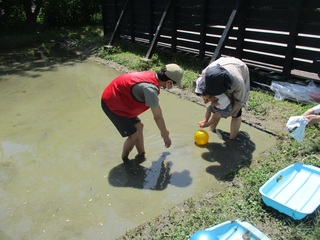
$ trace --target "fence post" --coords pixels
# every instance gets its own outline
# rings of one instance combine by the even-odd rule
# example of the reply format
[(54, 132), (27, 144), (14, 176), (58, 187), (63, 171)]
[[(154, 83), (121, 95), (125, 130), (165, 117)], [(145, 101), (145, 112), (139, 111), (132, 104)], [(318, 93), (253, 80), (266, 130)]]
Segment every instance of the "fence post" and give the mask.
[(246, 8), (247, 8), (248, 0), (243, 0), (238, 11), (239, 11), (239, 14), (236, 20), (237, 20), (238, 26), (238, 31), (236, 45), (236, 52), (235, 54), (237, 58), (242, 59), (243, 47), (245, 30)]
[(167, 6), (166, 7), (163, 13), (157, 28), (156, 32), (154, 36), (151, 44), (145, 58), (142, 60), (147, 60), (151, 58), (153, 54), (157, 43), (160, 36), (161, 31), (163, 27), (163, 25), (166, 19), (170, 8), (172, 3), (172, 0), (168, 0)]
[(104, 36), (106, 36), (108, 31), (107, 26), (107, 15), (106, 0), (100, 0), (101, 11), (102, 15), (103, 28)]
[(175, 5), (176, 1), (174, 0), (172, 0), (172, 16), (171, 14), (172, 18), (172, 26), (171, 43), (171, 48), (172, 52), (176, 52), (177, 50), (177, 35), (176, 18), (176, 3)]
[(207, 10), (206, 12), (207, 6), (207, 0), (202, 0), (201, 18), (200, 35), (200, 45), (199, 54), (199, 58), (202, 59), (205, 57), (206, 41), (205, 43), (206, 35), (206, 22)]
[(134, 29), (135, 23), (134, 12), (135, 0), (131, 0), (128, 7), (129, 8), (130, 24), (130, 32), (131, 42), (134, 43), (135, 41), (135, 27)]
[(148, 1), (149, 5), (148, 4), (149, 9), (146, 11), (149, 12), (149, 37), (148, 41), (149, 39), (149, 44), (151, 44), (153, 37), (153, 32), (154, 16), (154, 3), (153, 1), (155, 0), (150, 0)]
[(243, 3), (243, 0), (237, 0), (237, 2), (230, 16), (227, 24), (225, 30), (224, 30), (220, 39), (218, 45), (215, 50), (212, 57), (210, 62), (212, 62), (216, 60), (220, 56), (222, 48), (224, 47), (226, 39), (227, 39), (233, 26), (234, 26), (235, 19), (236, 19), (239, 13), (239, 10)]
[(293, 59), (295, 43), (297, 32), (299, 17), (301, 9), (300, 8), (302, 0), (295, 0), (295, 2), (293, 8), (294, 9), (291, 24), (286, 54), (284, 62), (283, 71), (283, 79), (286, 81), (290, 77), (291, 73), (291, 67)]
[(131, 0), (127, 0), (125, 3), (125, 4), (121, 12), (115, 27), (111, 37), (107, 46), (105, 47), (111, 47), (114, 41), (115, 37), (118, 32), (119, 28), (120, 25), (124, 15), (127, 10), (128, 6), (128, 2)]

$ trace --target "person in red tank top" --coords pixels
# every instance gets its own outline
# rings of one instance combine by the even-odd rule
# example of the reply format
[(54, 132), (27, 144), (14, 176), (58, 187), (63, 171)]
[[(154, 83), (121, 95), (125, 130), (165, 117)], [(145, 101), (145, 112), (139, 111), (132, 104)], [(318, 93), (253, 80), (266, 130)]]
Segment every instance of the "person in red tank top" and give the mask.
[(162, 137), (166, 148), (170, 147), (171, 141), (162, 113), (158, 98), (161, 88), (166, 89), (171, 89), (175, 83), (180, 89), (182, 86), (183, 70), (176, 64), (167, 64), (158, 73), (150, 72), (136, 72), (123, 74), (113, 80), (103, 91), (101, 101), (101, 106), (104, 112), (112, 122), (122, 136), (127, 138), (124, 143), (121, 157), (124, 163), (129, 163), (129, 155), (135, 146), (138, 153), (134, 159), (145, 160), (145, 151), (143, 133), (143, 124), (138, 116), (150, 108), (154, 117), (154, 119)]

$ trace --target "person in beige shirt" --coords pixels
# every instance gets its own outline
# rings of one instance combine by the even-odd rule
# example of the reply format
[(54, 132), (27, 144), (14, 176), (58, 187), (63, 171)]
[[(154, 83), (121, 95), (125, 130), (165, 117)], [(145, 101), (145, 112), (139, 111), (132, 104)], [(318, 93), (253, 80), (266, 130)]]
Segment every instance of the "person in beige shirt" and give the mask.
[[(198, 95), (203, 97), (204, 103), (211, 102), (210, 110), (212, 114), (209, 120), (207, 111), (203, 121), (198, 122), (198, 124), (201, 128), (210, 127), (210, 130), (214, 131), (222, 117), (226, 118), (231, 116), (230, 131), (230, 139), (235, 139), (240, 129), (241, 123), (242, 108), (246, 107), (250, 90), (250, 77), (249, 70), (246, 64), (239, 59), (232, 57), (222, 57), (211, 63), (202, 71), (202, 75), (197, 80), (195, 93)], [(226, 106), (223, 110), (220, 106), (220, 101), (227, 102), (225, 95), (227, 96), (231, 103), (231, 107)]]

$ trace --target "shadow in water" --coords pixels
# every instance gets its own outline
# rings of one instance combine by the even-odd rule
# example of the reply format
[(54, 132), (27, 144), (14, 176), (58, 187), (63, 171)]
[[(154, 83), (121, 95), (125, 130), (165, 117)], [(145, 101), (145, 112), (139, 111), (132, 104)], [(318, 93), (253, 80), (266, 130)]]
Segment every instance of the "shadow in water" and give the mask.
[(229, 139), (229, 133), (225, 132), (221, 130), (216, 130), (218, 137), (225, 141), (222, 143), (209, 143), (205, 146), (209, 151), (202, 154), (202, 158), (210, 162), (218, 162), (220, 165), (216, 165), (207, 167), (206, 171), (214, 176), (218, 179), (232, 181), (237, 170), (241, 167), (250, 165), (252, 161), (252, 156), (255, 149), (255, 144), (251, 141), (248, 133), (240, 131), (236, 139), (232, 140)]
[[(34, 46), (21, 48), (13, 50), (0, 50), (0, 75), (10, 75), (14, 74), (27, 77), (34, 78), (40, 78), (44, 72), (55, 71), (57, 66), (66, 65), (73, 65), (78, 62), (85, 60), (85, 58), (74, 53), (66, 50), (60, 46), (63, 44), (56, 42), (52, 42), (42, 45), (41, 44)], [(30, 73), (31, 69), (34, 73)]]
[(149, 168), (140, 165), (139, 160), (134, 159), (130, 160), (130, 164), (121, 164), (115, 167), (110, 171), (108, 180), (110, 184), (115, 187), (129, 187), (141, 189), (158, 190), (164, 190), (170, 184), (179, 187), (187, 187), (192, 183), (192, 179), (188, 170), (185, 170), (181, 172), (176, 172), (170, 173), (171, 168), (173, 163), (171, 161), (165, 162), (166, 158), (171, 153), (167, 152), (163, 152), (159, 159), (153, 162)]

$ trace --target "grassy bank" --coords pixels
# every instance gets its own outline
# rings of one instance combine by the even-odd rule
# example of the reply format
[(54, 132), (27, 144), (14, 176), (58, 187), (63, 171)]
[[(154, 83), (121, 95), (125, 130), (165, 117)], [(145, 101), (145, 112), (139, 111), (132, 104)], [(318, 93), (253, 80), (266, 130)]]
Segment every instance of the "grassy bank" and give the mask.
[[(249, 222), (266, 234), (271, 239), (300, 239), (313, 240), (320, 239), (320, 214), (319, 210), (300, 221), (296, 221), (266, 206), (261, 200), (261, 196), (258, 191), (262, 184), (279, 170), (295, 162), (302, 162), (320, 167), (320, 139), (318, 125), (307, 127), (304, 141), (300, 143), (294, 140), (285, 132), (270, 129), (277, 134), (277, 145), (273, 148), (268, 150), (252, 161), (251, 166), (240, 166), (236, 171), (228, 173), (220, 180), (227, 190), (223, 192), (216, 192), (210, 188), (200, 196), (196, 196), (173, 208), (165, 211), (162, 215), (145, 223), (137, 228), (129, 230), (121, 239), (188, 239), (192, 233), (200, 229), (204, 229), (224, 221), (239, 219)], [(151, 60), (146, 62), (141, 60), (147, 52), (147, 46), (138, 45), (126, 42), (116, 42), (114, 48), (103, 50), (102, 45), (107, 43), (107, 37), (103, 37), (101, 28), (82, 28), (84, 29), (65, 30), (56, 32), (40, 33), (34, 36), (5, 36), (0, 38), (1, 47), (6, 49), (6, 45), (11, 47), (14, 42), (15, 48), (38, 45), (49, 50), (51, 45), (49, 44), (52, 40), (70, 44), (69, 49), (73, 51), (81, 51), (92, 54), (109, 61), (113, 61), (134, 70), (159, 70), (165, 63), (174, 62), (180, 65), (185, 70), (184, 85), (186, 91), (193, 91), (193, 82), (204, 67), (208, 64), (209, 60), (200, 60), (195, 57), (172, 53), (158, 49)], [(250, 109), (248, 113), (264, 122), (272, 121), (276, 124), (283, 125), (290, 116), (302, 114), (309, 106), (302, 105), (287, 101), (276, 101), (272, 94), (263, 92), (258, 89), (252, 89), (249, 100)]]

